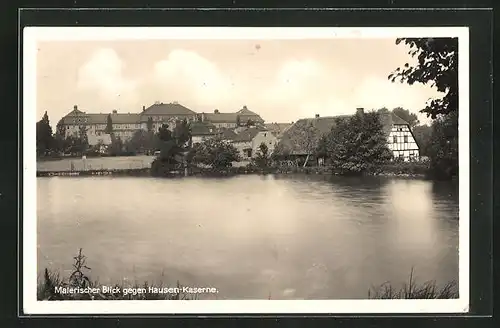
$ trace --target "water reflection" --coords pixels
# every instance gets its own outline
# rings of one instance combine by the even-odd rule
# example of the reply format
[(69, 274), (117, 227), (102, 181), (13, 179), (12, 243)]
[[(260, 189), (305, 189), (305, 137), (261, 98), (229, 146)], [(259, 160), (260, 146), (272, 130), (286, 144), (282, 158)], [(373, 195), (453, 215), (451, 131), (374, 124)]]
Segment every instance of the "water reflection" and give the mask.
[(413, 265), (419, 280), (434, 279), (441, 283), (458, 278), (458, 199), (453, 196), (453, 186), (437, 185), (431, 181), (378, 178), (347, 178), (316, 175), (290, 176), (270, 176), (241, 176), (224, 179), (202, 179), (192, 178), (172, 180), (147, 178), (38, 178), (38, 270), (48, 267), (63, 270), (71, 269), (71, 259), (78, 247), (83, 247), (92, 268), (92, 274), (105, 283), (124, 279), (158, 281), (173, 284), (179, 279), (183, 284), (208, 285), (219, 287), (221, 298), (302, 298), (366, 298), (369, 286), (390, 280), (396, 283), (406, 280)]

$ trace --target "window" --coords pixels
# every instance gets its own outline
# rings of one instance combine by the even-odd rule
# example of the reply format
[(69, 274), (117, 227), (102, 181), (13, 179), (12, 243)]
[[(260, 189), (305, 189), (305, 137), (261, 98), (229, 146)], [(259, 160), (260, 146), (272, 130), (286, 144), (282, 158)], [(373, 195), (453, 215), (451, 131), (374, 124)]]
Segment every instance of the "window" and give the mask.
[(393, 136), (393, 143), (397, 143), (397, 136)]
[(266, 135), (268, 134), (264, 133), (264, 137), (268, 136)]
[(248, 158), (252, 157), (252, 149), (248, 149), (246, 150), (247, 156)]
[(404, 143), (408, 143), (408, 136), (405, 135), (404, 138)]

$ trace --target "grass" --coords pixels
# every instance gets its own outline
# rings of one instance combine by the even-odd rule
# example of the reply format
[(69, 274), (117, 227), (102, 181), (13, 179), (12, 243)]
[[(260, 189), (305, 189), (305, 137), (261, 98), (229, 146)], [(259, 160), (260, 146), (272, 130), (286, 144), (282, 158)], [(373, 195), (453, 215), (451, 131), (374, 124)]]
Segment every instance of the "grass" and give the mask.
[[(107, 287), (113, 288), (114, 292), (103, 290), (105, 286), (93, 280), (84, 272), (92, 270), (86, 264), (86, 256), (82, 254), (81, 248), (74, 258), (73, 271), (67, 279), (62, 278), (59, 274), (45, 269), (43, 277), (39, 277), (37, 287), (37, 299), (53, 301), (60, 300), (194, 300), (198, 299), (198, 294), (189, 294), (182, 291), (183, 286), (177, 281), (177, 285), (169, 293), (161, 293), (149, 292), (151, 286), (159, 289), (170, 288), (161, 282), (153, 286), (146, 282), (141, 285), (136, 282), (132, 285), (116, 284)], [(408, 282), (396, 289), (388, 282), (368, 290), (368, 299), (449, 299), (458, 298), (458, 285), (456, 281), (452, 281), (440, 287), (433, 281), (428, 281), (422, 284), (417, 284), (412, 267)], [(82, 289), (77, 293), (65, 293), (57, 292), (57, 288), (65, 288)], [(141, 290), (146, 292), (134, 293), (133, 290), (137, 291)], [(267, 299), (272, 299), (270, 293)]]
[(408, 282), (403, 283), (399, 288), (394, 288), (388, 281), (377, 287), (372, 287), (368, 292), (368, 298), (371, 299), (453, 299), (459, 297), (458, 284), (455, 280), (453, 280), (439, 287), (435, 281), (427, 281), (421, 284), (418, 284), (414, 276), (414, 271), (412, 267)]
[[(178, 292), (174, 289), (168, 293), (161, 293), (149, 292), (149, 288), (154, 287), (159, 289), (170, 288), (161, 282), (152, 286), (146, 282), (141, 285), (136, 282), (133, 285), (115, 284), (111, 286), (105, 286), (96, 281), (94, 281), (84, 272), (92, 270), (86, 264), (86, 256), (82, 254), (82, 249), (80, 249), (78, 255), (74, 257), (73, 271), (67, 279), (63, 279), (59, 274), (45, 269), (42, 277), (38, 279), (37, 290), (37, 299), (53, 301), (62, 300), (193, 300), (198, 299), (198, 294), (190, 294), (182, 292), (182, 287), (178, 281), (176, 288)], [(67, 293), (58, 292), (59, 288), (66, 289), (80, 290), (79, 292)], [(133, 291), (146, 291), (138, 293)], [(113, 291), (105, 289), (107, 287)]]

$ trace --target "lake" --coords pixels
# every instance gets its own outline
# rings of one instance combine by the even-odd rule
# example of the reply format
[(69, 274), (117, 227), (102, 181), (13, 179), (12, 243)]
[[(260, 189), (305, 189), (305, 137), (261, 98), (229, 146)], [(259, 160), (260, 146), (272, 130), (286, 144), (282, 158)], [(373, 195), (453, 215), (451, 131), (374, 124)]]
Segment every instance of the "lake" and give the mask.
[(219, 288), (218, 299), (367, 299), (369, 287), (389, 281), (396, 286), (407, 281), (412, 267), (418, 283), (435, 279), (439, 285), (458, 278), (458, 183), (372, 177), (354, 178), (307, 175), (268, 176), (246, 175), (221, 179), (195, 178), (167, 179), (123, 177), (65, 177), (37, 178), (38, 273), (47, 267), (68, 276), (71, 271), (74, 256), (81, 247), (91, 269), (90, 276), (104, 284), (119, 282), (175, 285), (178, 280), (182, 285)]

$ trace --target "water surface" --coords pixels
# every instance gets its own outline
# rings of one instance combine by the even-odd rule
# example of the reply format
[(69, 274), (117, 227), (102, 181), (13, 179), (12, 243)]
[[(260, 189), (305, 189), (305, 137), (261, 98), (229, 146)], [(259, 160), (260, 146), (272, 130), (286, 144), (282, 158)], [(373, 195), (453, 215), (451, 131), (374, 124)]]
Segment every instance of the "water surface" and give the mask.
[(243, 176), (221, 179), (184, 178), (178, 179), (91, 177), (70, 177), (37, 178), (38, 248), (38, 272), (47, 267), (69, 275), (73, 257), (81, 247), (91, 268), (91, 276), (105, 284), (123, 281), (175, 284), (178, 279), (183, 285), (218, 287), (218, 298), (235, 299), (327, 299), (366, 298), (369, 287), (389, 281), (396, 285), (407, 280), (412, 266), (418, 281), (435, 280), (440, 284), (458, 278), (458, 186), (448, 183), (406, 179), (329, 177), (305, 175), (301, 176)]

